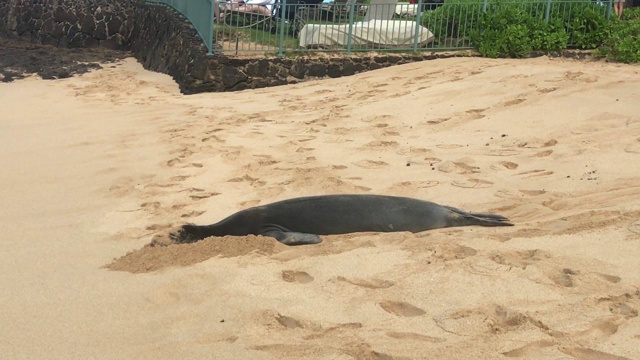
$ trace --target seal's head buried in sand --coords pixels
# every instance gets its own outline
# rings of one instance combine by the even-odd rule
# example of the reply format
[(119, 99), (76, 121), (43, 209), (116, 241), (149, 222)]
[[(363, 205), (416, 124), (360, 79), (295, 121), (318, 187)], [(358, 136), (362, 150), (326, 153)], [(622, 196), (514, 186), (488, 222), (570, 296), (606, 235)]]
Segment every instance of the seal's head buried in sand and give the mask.
[(412, 198), (376, 195), (327, 195), (323, 196), (300, 197), (250, 208), (238, 212), (215, 224), (202, 226), (191, 224), (184, 225), (168, 235), (173, 243), (194, 242), (208, 237), (229, 235), (236, 236), (257, 235), (270, 236), (287, 245), (316, 244), (322, 242), (320, 235), (344, 234), (358, 232), (395, 232), (408, 231), (413, 233), (440, 228), (476, 225), (483, 226), (513, 226), (507, 218), (499, 215), (467, 212), (454, 208)]

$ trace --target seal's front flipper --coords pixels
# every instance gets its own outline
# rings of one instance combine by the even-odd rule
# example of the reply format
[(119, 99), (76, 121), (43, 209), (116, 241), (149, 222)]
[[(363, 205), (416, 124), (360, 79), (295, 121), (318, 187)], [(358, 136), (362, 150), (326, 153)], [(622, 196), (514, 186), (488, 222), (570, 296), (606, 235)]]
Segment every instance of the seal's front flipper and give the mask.
[(291, 246), (298, 245), (317, 244), (322, 242), (322, 240), (318, 235), (298, 232), (293, 232), (283, 227), (276, 225), (268, 225), (261, 230), (260, 235), (272, 237), (284, 244)]

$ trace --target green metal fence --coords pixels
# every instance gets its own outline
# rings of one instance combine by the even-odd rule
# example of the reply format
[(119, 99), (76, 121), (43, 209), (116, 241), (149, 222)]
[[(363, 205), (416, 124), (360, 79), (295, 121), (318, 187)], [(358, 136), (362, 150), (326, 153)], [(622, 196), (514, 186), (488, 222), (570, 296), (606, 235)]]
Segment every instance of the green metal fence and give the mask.
[(212, 54), (213, 44), (213, 30), (215, 14), (214, 8), (217, 4), (217, 0), (147, 0), (146, 2), (154, 4), (162, 4), (172, 7), (186, 17), (191, 23), (202, 39), (208, 50), (209, 54)]
[[(266, 12), (259, 8), (260, 14), (254, 13), (257, 5), (250, 9), (238, 3), (218, 2), (214, 0), (155, 0), (150, 2), (163, 3), (171, 6), (186, 16), (198, 31), (211, 52), (221, 52), (229, 54), (274, 53), (282, 56), (286, 53), (317, 52), (400, 51), (441, 50), (465, 49), (472, 48), (472, 36), (482, 31), (481, 20), (485, 13), (507, 8), (528, 13), (535, 18), (560, 24), (588, 32), (590, 24), (574, 24), (584, 11), (609, 18), (613, 0), (445, 0), (444, 4), (424, 3), (420, 0), (414, 4), (398, 3), (394, 0), (336, 0), (332, 3), (308, 4), (314, 0), (281, 0)], [(568, 46), (574, 45), (571, 37)]]

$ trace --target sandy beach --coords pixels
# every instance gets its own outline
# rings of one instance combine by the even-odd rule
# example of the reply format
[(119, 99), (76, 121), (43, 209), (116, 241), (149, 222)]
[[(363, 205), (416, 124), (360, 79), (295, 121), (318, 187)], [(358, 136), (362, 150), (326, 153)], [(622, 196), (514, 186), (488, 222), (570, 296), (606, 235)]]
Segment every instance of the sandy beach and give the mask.
[[(183, 96), (169, 76), (147, 71), (130, 57), (99, 69), (65, 79), (45, 80), (35, 76), (0, 85), (1, 240), (0, 245), (0, 358), (17, 359), (552, 359), (607, 360), (640, 359), (640, 66), (541, 57), (523, 60), (468, 58), (444, 59), (403, 65), (346, 77), (250, 91)], [(492, 212), (508, 216), (516, 226), (507, 228), (462, 227), (416, 233), (361, 233), (327, 236), (320, 245), (288, 247), (261, 236), (211, 238), (192, 244), (149, 246), (153, 238), (182, 223), (209, 224), (248, 207), (299, 196), (344, 193), (382, 194), (414, 197), (477, 212)]]

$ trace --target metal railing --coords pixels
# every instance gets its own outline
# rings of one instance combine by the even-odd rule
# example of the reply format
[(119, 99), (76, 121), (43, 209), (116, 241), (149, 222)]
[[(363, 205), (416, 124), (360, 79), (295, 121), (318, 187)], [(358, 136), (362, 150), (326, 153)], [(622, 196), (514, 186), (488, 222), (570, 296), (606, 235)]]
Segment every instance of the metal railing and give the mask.
[[(507, 7), (517, 8), (539, 19), (559, 21), (567, 25), (583, 11), (588, 11), (599, 16), (610, 17), (613, 0), (445, 0), (444, 4), (425, 3), (421, 0), (414, 4), (396, 3), (392, 0), (369, 0), (372, 4), (359, 3), (360, 0), (335, 0), (341, 3), (317, 4), (318, 0), (281, 0), (269, 11), (258, 14), (245, 11), (241, 4), (220, 3), (215, 0), (155, 0), (150, 2), (167, 4), (179, 11), (191, 21), (210, 51), (231, 54), (271, 53), (282, 56), (286, 53), (329, 51), (350, 53), (361, 51), (393, 51), (448, 50), (472, 48), (472, 36), (482, 31), (481, 20), (485, 13)], [(584, 31), (589, 27), (586, 23)]]
[(417, 4), (391, 2), (376, 4), (367, 4), (351, 1), (340, 3), (318, 4), (309, 4), (301, 2), (307, 0), (279, 0), (271, 17), (260, 16), (224, 7), (214, 26), (214, 40), (219, 51), (238, 54), (256, 52), (272, 52), (281, 56), (285, 53), (299, 52), (334, 51), (350, 53), (360, 51), (415, 51), (426, 48), (433, 42), (433, 35), (426, 27), (420, 26), (420, 20), (425, 8), (432, 5), (422, 4), (422, 0)]

